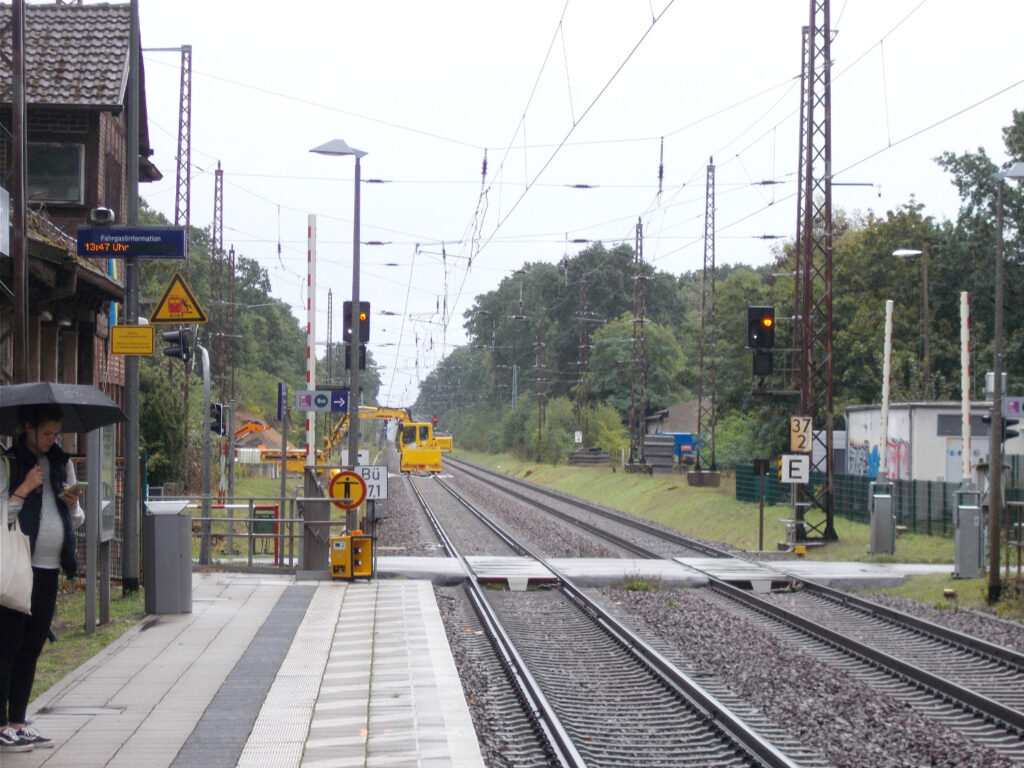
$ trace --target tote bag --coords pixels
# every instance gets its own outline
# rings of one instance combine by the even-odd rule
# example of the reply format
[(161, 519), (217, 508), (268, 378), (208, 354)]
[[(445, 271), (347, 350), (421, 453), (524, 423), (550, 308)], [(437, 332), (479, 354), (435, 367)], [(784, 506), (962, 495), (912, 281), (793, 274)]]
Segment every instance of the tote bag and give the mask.
[(31, 556), (29, 538), (21, 532), (17, 519), (11, 528), (4, 524), (0, 524), (0, 605), (26, 614), (30, 613), (32, 582)]
[(8, 511), (7, 488), (8, 468), (8, 458), (4, 455), (0, 460), (0, 605), (26, 614), (30, 613), (32, 585), (31, 551), (29, 538), (21, 532), (20, 525), (15, 517), (12, 527), (7, 525)]

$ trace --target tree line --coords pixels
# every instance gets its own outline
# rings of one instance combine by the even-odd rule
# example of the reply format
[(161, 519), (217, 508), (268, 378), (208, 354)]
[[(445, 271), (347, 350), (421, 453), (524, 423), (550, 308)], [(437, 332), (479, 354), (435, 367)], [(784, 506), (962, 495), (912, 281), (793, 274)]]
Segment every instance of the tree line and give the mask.
[[(595, 243), (556, 264), (527, 262), (490, 292), (479, 295), (463, 319), (469, 342), (451, 353), (422, 381), (415, 410), (439, 415), (439, 426), (454, 433), (457, 445), (480, 450), (508, 450), (527, 458), (559, 462), (575, 447), (574, 432), (585, 431), (585, 445), (616, 452), (628, 446), (627, 420), (634, 396), (634, 334), (642, 307), (645, 370), (644, 397), (647, 414), (696, 397), (700, 375), (702, 269), (676, 276), (644, 264), (638, 276), (632, 246)], [(984, 375), (992, 366), (999, 171), (1024, 158), (1024, 112), (1016, 111), (1002, 135), (1009, 161), (1001, 167), (981, 148), (971, 153), (944, 153), (936, 159), (958, 191), (962, 202), (955, 219), (936, 221), (915, 198), (884, 214), (835, 211), (833, 218), (834, 425), (841, 430), (845, 406), (879, 401), (881, 389), (884, 308), (887, 298), (895, 302), (891, 389), (892, 401), (960, 399), (960, 292), (969, 292), (971, 312), (971, 395), (983, 398)], [(718, 463), (726, 467), (784, 451), (788, 418), (797, 403), (789, 396), (756, 396), (746, 341), (746, 307), (766, 304), (776, 307), (776, 389), (789, 389), (794, 304), (793, 273), (797, 264), (792, 242), (774, 248), (772, 262), (762, 267), (719, 265), (715, 275), (716, 452)], [(1021, 310), (1024, 287), (1019, 230), (1024, 217), (1024, 195), (1016, 180), (1007, 180), (1003, 189), (1004, 259), (1004, 364), (1011, 394), (1024, 391), (1024, 314)], [(923, 355), (922, 259), (892, 256), (898, 248), (927, 251), (931, 377), (926, 376)], [(642, 306), (635, 290), (640, 277), (644, 286)]]

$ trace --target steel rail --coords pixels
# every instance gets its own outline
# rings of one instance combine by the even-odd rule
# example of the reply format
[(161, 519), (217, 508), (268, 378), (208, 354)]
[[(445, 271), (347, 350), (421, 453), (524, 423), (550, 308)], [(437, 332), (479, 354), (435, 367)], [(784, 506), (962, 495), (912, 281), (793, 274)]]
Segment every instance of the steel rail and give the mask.
[[(735, 557), (735, 553), (728, 552), (699, 539), (676, 532), (668, 531), (632, 517), (626, 513), (609, 510), (598, 505), (545, 488), (512, 476), (450, 458), (446, 459), (468, 475), (479, 477), (483, 475), (498, 478), (541, 495), (574, 505), (603, 517), (697, 551), (711, 557)], [(563, 513), (553, 509), (515, 491), (503, 488), (504, 492), (570, 521), (591, 532), (603, 535), (600, 530)], [(639, 554), (644, 554), (638, 550), (634, 550)]]
[[(760, 764), (774, 768), (796, 768), (797, 764), (753, 729), (709, 692), (591, 598), (541, 555), (520, 543), (518, 547), (528, 556), (541, 563), (558, 578), (566, 595), (589, 614), (599, 626), (633, 655), (670, 690), (721, 731), (734, 743)], [(504, 530), (473, 504), (435, 475), (434, 479), (473, 514), (497, 531)], [(503, 537), (514, 540), (510, 533), (503, 532)]]
[(866, 662), (931, 691), (937, 696), (961, 703), (966, 709), (1001, 722), (1005, 728), (1020, 735), (1024, 734), (1024, 713), (1004, 705), (978, 693), (824, 626), (812, 620), (805, 618), (721, 580), (709, 576), (711, 588), (723, 593), (729, 597), (830, 645), (846, 653), (860, 658)]
[[(936, 696), (959, 704), (963, 709), (1002, 723), (1005, 730), (1024, 736), (1024, 713), (900, 659), (798, 615), (705, 572), (696, 566), (689, 566), (707, 576), (711, 588), (797, 629), (806, 634), (931, 692)], [(800, 577), (768, 564), (758, 564), (797, 580), (809, 591), (832, 595), (850, 606), (899, 622), (906, 616), (908, 627), (929, 634), (945, 641), (992, 657), (1001, 663), (1019, 664), (1023, 656), (1016, 652), (932, 623), (870, 602)], [(533, 485), (490, 470), (483, 472), (530, 488), (548, 496), (559, 496)], [(605, 531), (594, 532), (621, 547), (620, 537)], [(665, 536), (665, 532), (650, 526), (637, 526), (652, 534)], [(644, 549), (645, 557), (658, 559), (662, 556)], [(601, 510), (585, 502), (580, 506)], [(736, 556), (719, 550), (720, 556)], [(559, 575), (556, 569), (545, 563), (552, 572)], [(619, 520), (612, 513), (607, 516)]]
[(959, 646), (972, 653), (988, 657), (994, 661), (1024, 670), (1024, 654), (1003, 646), (996, 645), (983, 639), (964, 634), (958, 631), (865, 599), (819, 583), (801, 580), (806, 591), (811, 592), (859, 611), (870, 614), (898, 626), (902, 625), (920, 634), (927, 635), (945, 643)]
[[(494, 645), (495, 649), (529, 711), (530, 715), (541, 731), (558, 765), (568, 768), (585, 768), (586, 764), (573, 743), (572, 739), (518, 651), (483, 594), (483, 589), (475, 579), (471, 577), (467, 580), (470, 600)], [(467, 574), (472, 574), (472, 570), (430, 508), (416, 484), (410, 478), (409, 483), (416, 497), (449, 556), (457, 559)]]
[[(475, 472), (499, 478), (549, 497), (572, 503), (665, 540), (690, 546), (714, 557), (730, 557), (756, 563), (761, 567), (800, 582), (804, 589), (817, 593), (857, 609), (964, 648), (978, 654), (989, 656), (996, 661), (1024, 668), (1024, 654), (900, 611), (807, 579), (801, 575), (790, 572), (776, 562), (757, 560), (735, 552), (725, 551), (705, 542), (627, 518), (623, 519), (611, 512), (591, 503), (553, 491), (505, 474), (459, 461), (459, 468), (472, 476)], [(629, 545), (630, 550), (647, 558), (660, 559), (662, 555), (635, 545)], [(608, 539), (621, 546), (614, 535), (588, 525), (585, 530)], [(546, 506), (513, 491), (507, 492), (546, 511), (552, 511)], [(566, 515), (555, 510), (559, 516)]]

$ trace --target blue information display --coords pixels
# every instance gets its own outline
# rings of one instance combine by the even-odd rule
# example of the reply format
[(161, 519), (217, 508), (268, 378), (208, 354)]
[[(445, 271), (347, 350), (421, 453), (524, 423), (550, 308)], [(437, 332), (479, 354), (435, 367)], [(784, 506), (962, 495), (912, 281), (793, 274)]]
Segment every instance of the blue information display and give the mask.
[(104, 258), (144, 257), (174, 259), (186, 259), (185, 228), (180, 226), (167, 226), (165, 227), (80, 227), (77, 236), (77, 254), (83, 257)]

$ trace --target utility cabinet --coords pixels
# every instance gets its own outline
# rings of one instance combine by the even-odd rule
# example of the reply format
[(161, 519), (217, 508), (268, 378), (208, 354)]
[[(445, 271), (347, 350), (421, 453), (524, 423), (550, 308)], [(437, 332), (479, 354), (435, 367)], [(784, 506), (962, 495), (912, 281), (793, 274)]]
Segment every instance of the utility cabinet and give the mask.
[(329, 538), (330, 572), (331, 577), (338, 579), (372, 578), (374, 572), (373, 563), (373, 540), (371, 536), (363, 534), (360, 530), (352, 533)]

